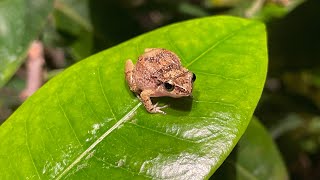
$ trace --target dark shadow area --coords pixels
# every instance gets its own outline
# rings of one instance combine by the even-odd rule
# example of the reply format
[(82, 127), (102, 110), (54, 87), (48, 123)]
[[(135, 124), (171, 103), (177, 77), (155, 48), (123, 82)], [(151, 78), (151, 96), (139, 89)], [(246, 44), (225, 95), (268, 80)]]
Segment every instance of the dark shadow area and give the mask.
[(90, 11), (90, 15), (94, 30), (95, 38), (95, 48), (94, 48), (97, 52), (106, 48), (106, 47), (110, 47), (126, 40), (134, 37), (144, 32), (143, 31), (135, 19), (130, 13), (130, 9), (127, 9), (121, 5), (119, 1), (111, 0), (106, 1), (94, 0), (90, 0), (89, 3)]
[(256, 109), (255, 114), (261, 121), (263, 121), (265, 125), (272, 124), (275, 122), (271, 120), (275, 120), (279, 119), (280, 120), (284, 118), (289, 114), (287, 113), (296, 112), (306, 112), (314, 114), (320, 114), (318, 107), (309, 99), (306, 97), (302, 96), (298, 94), (292, 94), (283, 92), (279, 93), (272, 93), (265, 89), (263, 93), (259, 103)]
[(182, 111), (187, 112), (191, 111), (192, 107), (192, 97), (188, 96), (190, 97), (173, 98), (169, 97), (158, 97), (152, 98), (152, 102), (154, 103), (159, 102), (159, 104), (164, 104), (170, 106), (167, 108), (171, 108), (178, 111)]
[(289, 14), (283, 18), (273, 21), (267, 25), (268, 37), (269, 61), (269, 75), (278, 75), (286, 70), (295, 71), (304, 68), (319, 68), (320, 62), (320, 23), (319, 19), (320, 15), (319, 10), (320, 4), (320, 0), (310, 0), (299, 6)]
[(166, 25), (195, 17), (196, 16), (181, 12), (179, 8), (182, 1), (175, 1), (167, 0), (159, 1), (155, 0), (145, 1), (110, 0), (106, 1), (92, 0), (89, 3), (91, 21), (93, 26), (94, 42), (94, 49), (96, 53), (107, 48), (118, 44), (132, 38), (144, 33)]
[[(294, 79), (296, 76), (290, 76), (292, 83), (288, 81), (285, 77), (289, 73), (302, 72), (307, 71), (320, 70), (320, 21), (318, 20), (320, 17), (319, 9), (320, 5), (320, 1), (316, 0), (310, 0), (312, 1), (307, 1), (299, 6), (289, 14), (283, 18), (273, 21), (267, 25), (268, 35), (269, 62), (268, 73), (268, 79), (272, 78), (277, 80), (278, 84), (275, 90), (268, 84), (268, 80), (261, 98), (254, 114), (268, 126), (268, 122), (272, 124), (276, 121), (280, 120), (289, 113), (291, 112), (319, 114), (319, 108), (310, 95), (299, 92), (299, 89), (312, 88), (314, 87), (305, 87), (306, 85), (303, 79)], [(287, 85), (291, 83), (291, 87)]]
[[(291, 76), (291, 83), (284, 76), (290, 73), (318, 70), (320, 70), (320, 21), (318, 20), (320, 17), (319, 9), (320, 5), (320, 1), (316, 0), (310, 0), (312, 1), (307, 1), (299, 6), (289, 14), (283, 18), (273, 21), (267, 25), (268, 35), (269, 62), (268, 73), (268, 78), (274, 78), (279, 82), (278, 87), (274, 90), (270, 90), (271, 87), (267, 83), (255, 113), (256, 116), (266, 124), (271, 123), (282, 118), (290, 112), (319, 114), (319, 108), (310, 95), (299, 92), (299, 89), (304, 89), (306, 85), (303, 79), (294, 79), (296, 76)], [(315, 87), (306, 87), (308, 88), (317, 88)], [(289, 83), (293, 85), (288, 86)]]
[[(282, 122), (292, 114), (297, 115), (303, 124), (301, 127), (285, 132), (279, 137), (276, 140), (288, 168), (289, 176), (293, 179), (319, 179), (320, 175), (319, 166), (320, 168), (319, 152), (311, 153), (302, 148), (307, 148), (301, 143), (305, 140), (312, 137), (312, 133), (306, 131), (311, 118), (320, 116), (319, 105), (319, 86), (314, 79), (319, 77), (320, 63), (320, 8), (320, 0), (309, 0), (299, 6), (283, 18), (274, 20), (267, 24), (269, 57), (268, 78), (264, 91), (256, 110), (255, 114), (267, 127), (271, 128)], [(269, 79), (277, 80), (277, 85), (273, 86), (268, 83)]]

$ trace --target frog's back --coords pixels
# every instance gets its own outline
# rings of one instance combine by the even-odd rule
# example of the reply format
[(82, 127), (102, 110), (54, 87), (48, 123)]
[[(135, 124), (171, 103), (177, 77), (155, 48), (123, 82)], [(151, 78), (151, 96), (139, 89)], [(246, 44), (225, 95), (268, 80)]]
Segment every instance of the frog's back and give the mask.
[(165, 81), (167, 81), (177, 74), (176, 72), (181, 70), (181, 63), (179, 57), (171, 51), (165, 49), (155, 48), (147, 49), (145, 53), (139, 57), (138, 61), (135, 67), (134, 78), (136, 81), (138, 87), (142, 90), (155, 88)]
[(148, 51), (139, 57), (138, 61), (136, 65), (136, 70), (140, 72), (145, 76), (143, 77), (152, 77), (150, 76), (156, 77), (160, 76), (165, 73), (171, 70), (181, 68), (181, 64), (180, 60), (178, 56), (172, 52), (165, 49), (155, 48)]

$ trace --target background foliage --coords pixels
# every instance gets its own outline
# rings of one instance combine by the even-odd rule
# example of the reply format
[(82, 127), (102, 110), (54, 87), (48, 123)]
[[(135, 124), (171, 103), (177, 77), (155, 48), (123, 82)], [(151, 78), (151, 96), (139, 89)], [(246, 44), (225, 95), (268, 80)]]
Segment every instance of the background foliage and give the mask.
[[(285, 162), (290, 175), (294, 179), (318, 179), (320, 175), (318, 169), (320, 165), (319, 141), (320, 127), (319, 107), (320, 103), (320, 76), (319, 69), (320, 43), (319, 39), (320, 25), (318, 20), (320, 3), (318, 0), (300, 1), (296, 0), (280, 1), (263, 1), (263, 6), (254, 12), (250, 10), (257, 1), (224, 0), (220, 1), (212, 0), (185, 0), (173, 1), (167, 0), (159, 1), (153, 0), (149, 1), (141, 0), (132, 1), (126, 0), (101, 2), (97, 0), (84, 1), (76, 0), (69, 0), (63, 1), (55, 0), (53, 9), (48, 18), (42, 31), (38, 36), (46, 46), (48, 56), (53, 48), (62, 48), (65, 53), (67, 61), (63, 67), (57, 67), (49, 59), (47, 63), (48, 78), (55, 75), (57, 68), (64, 68), (90, 55), (124, 41), (140, 34), (171, 23), (193, 18), (219, 14), (228, 14), (246, 17), (254, 18), (266, 21), (268, 32), (269, 64), (268, 77), (263, 95), (257, 108), (255, 114), (268, 129), (273, 138), (277, 143)], [(0, 121), (4, 121), (21, 103), (18, 97), (19, 92), (23, 89), (25, 82), (23, 68), (16, 72), (19, 63), (11, 71), (17, 73), (8, 81), (0, 82), (5, 85), (0, 91)], [(4, 1), (0, 6), (1, 12), (5, 12), (6, 5), (12, 6), (20, 1)], [(24, 57), (26, 52), (22, 49), (18, 55)], [(0, 68), (5, 67), (2, 60)], [(3, 47), (3, 37), (0, 42)], [(290, 5), (285, 5), (288, 1)]]

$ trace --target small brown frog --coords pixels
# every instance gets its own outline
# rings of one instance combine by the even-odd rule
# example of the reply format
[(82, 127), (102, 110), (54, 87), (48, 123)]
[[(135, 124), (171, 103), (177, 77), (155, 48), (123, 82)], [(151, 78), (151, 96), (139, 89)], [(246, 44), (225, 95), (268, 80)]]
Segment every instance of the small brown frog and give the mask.
[(126, 80), (129, 86), (131, 91), (135, 92), (143, 103), (147, 111), (151, 113), (159, 113), (166, 114), (160, 109), (162, 109), (168, 106), (157, 106), (158, 104), (153, 105), (150, 97), (158, 97), (167, 96), (175, 98), (186, 96), (190, 96), (192, 92), (193, 87), (193, 83), (196, 78), (195, 74), (191, 72), (187, 69), (182, 66), (179, 57), (174, 53), (168, 50), (159, 48), (145, 48), (145, 53), (140, 56), (135, 66), (130, 59), (126, 61), (125, 72)]

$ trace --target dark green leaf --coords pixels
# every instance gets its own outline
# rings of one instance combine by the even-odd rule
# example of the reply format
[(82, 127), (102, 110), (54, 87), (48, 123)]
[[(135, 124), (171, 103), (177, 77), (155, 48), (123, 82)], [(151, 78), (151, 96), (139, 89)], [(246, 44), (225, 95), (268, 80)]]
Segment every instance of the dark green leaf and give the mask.
[(52, 8), (52, 0), (47, 1), (43, 0), (2, 0), (0, 4), (0, 87), (2, 87), (11, 77), (16, 71), (25, 58), (28, 47), (31, 41), (37, 38), (37, 36), (44, 24), (48, 14)]
[[(260, 22), (231, 17), (211, 17), (188, 21), (168, 26), (138, 37), (88, 58), (69, 68), (51, 80), (30, 98), (0, 127), (0, 171), (0, 179), (13, 178), (70, 178), (75, 179), (84, 178), (113, 179), (133, 178), (138, 179), (153, 178), (184, 179), (209, 177), (220, 165), (229, 154), (247, 127), (260, 96), (266, 75), (267, 59), (265, 26)], [(181, 57), (183, 65), (195, 73), (197, 77), (192, 98), (173, 99), (169, 98), (157, 98), (171, 105), (166, 110), (167, 115), (148, 114), (135, 95), (129, 90), (124, 77), (124, 64), (129, 57), (135, 61), (145, 48), (160, 47), (169, 49), (175, 52)]]
[(243, 179), (245, 180), (268, 179), (288, 179), (288, 176), (285, 165), (278, 150), (276, 145), (273, 141), (272, 138), (268, 132), (259, 121), (255, 118), (253, 118), (250, 123), (245, 133), (240, 140), (236, 147), (224, 163), (218, 170), (211, 179), (226, 179), (239, 180)]
[(292, 0), (287, 4), (279, 5), (281, 4), (276, 4), (271, 2), (267, 3), (262, 7), (260, 11), (257, 11), (257, 12), (254, 16), (255, 19), (258, 19), (263, 21), (266, 22), (270, 21), (271, 19), (284, 17), (286, 15), (292, 11), (306, 0)]
[(68, 35), (64, 37), (65, 42), (71, 50), (71, 54), (75, 57), (76, 60), (80, 60), (83, 58), (87, 57), (93, 53), (94, 39), (93, 35), (94, 31), (89, 16), (90, 13), (89, 8), (90, 8), (88, 0), (57, 0), (55, 3), (55, 10), (53, 14), (55, 19), (56, 28), (61, 32)]
[[(251, 0), (247, 1), (234, 1), (232, 5), (233, 7), (229, 13), (227, 14), (233, 15), (250, 18), (257, 19), (266, 22), (270, 21), (271, 19), (283, 17), (289, 13), (305, 1), (305, 0), (275, 1), (270, 1), (265, 2), (264, 0)], [(230, 1), (224, 1), (226, 2), (224, 3), (228, 2)]]

